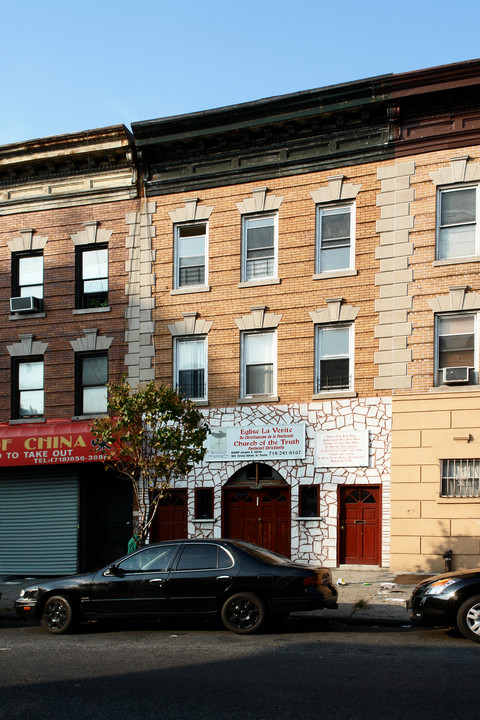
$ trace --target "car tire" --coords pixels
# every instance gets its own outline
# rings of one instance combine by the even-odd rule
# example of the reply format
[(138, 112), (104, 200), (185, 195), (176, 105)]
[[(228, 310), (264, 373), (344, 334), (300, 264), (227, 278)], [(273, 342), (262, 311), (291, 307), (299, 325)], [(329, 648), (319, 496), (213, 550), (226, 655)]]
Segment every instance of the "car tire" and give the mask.
[(244, 592), (235, 594), (226, 600), (221, 610), (221, 619), (225, 627), (232, 632), (239, 634), (251, 634), (259, 631), (263, 624), (266, 618), (266, 612), (265, 605), (259, 597), (252, 593)]
[(44, 606), (41, 621), (44, 628), (51, 633), (56, 634), (63, 634), (71, 631), (74, 629), (76, 622), (75, 614), (70, 601), (64, 596), (50, 596), (47, 600)]
[(466, 599), (459, 608), (457, 614), (457, 624), (458, 628), (464, 637), (480, 644), (480, 594)]

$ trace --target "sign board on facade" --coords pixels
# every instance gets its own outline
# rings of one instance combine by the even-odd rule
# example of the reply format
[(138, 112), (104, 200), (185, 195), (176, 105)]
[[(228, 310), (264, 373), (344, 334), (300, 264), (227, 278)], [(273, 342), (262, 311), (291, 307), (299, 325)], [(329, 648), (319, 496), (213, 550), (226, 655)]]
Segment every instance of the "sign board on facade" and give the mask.
[(0, 467), (11, 466), (42, 465), (65, 465), (71, 463), (94, 462), (103, 460), (102, 448), (98, 446), (92, 435), (89, 422), (85, 421), (67, 422), (54, 421), (44, 423), (13, 426), (0, 424)]
[(285, 425), (251, 426), (246, 427), (236, 426), (228, 426), (212, 427), (206, 444), (207, 451), (204, 462), (210, 462), (245, 460), (257, 461), (262, 460), (293, 459), (305, 459), (305, 423)]
[(368, 467), (369, 463), (369, 435), (367, 430), (347, 430), (335, 431), (321, 431), (316, 433), (315, 440), (315, 467)]

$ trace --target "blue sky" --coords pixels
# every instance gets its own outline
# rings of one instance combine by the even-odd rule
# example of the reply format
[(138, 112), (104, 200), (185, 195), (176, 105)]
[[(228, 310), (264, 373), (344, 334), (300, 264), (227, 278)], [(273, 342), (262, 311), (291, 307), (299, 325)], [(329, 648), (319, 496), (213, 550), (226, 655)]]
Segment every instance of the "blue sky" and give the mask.
[(136, 0), (85, 0), (81, 2), (17, 0), (2, 7), (2, 37), (0, 48), (2, 75), (2, 111), (0, 115), (0, 145), (31, 139), (113, 125), (197, 111), (389, 73), (403, 72), (480, 57), (480, 3), (476, 0), (465, 0), (457, 5), (448, 0), (405, 0), (397, 4), (386, 0), (240, 0)]

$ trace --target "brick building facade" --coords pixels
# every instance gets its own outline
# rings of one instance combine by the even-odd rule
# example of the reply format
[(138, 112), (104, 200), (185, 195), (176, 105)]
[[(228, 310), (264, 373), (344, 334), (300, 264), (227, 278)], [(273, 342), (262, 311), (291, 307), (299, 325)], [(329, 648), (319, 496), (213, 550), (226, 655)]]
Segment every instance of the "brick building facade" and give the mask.
[[(478, 312), (480, 308), (478, 228), (480, 61), (397, 75), (391, 75), (205, 112), (133, 124), (133, 136), (118, 128), (102, 132), (116, 136), (117, 154), (135, 151), (118, 169), (105, 147), (96, 163), (75, 171), (86, 187), (104, 177), (104, 195), (69, 188), (72, 170), (48, 169), (55, 181), (48, 200), (29, 199), (26, 178), (16, 180), (28, 205), (11, 199), (12, 178), (1, 170), (10, 156), (19, 167), (37, 152), (33, 145), (0, 149), (0, 248), (2, 265), (44, 237), (45, 306), (43, 315), (26, 314), (4, 323), (0, 369), (7, 384), (16, 357), (24, 358), (26, 345), (36, 343), (34, 357), (45, 355), (45, 418), (83, 418), (75, 410), (75, 356), (108, 337), (109, 380), (127, 372), (132, 385), (152, 378), (178, 387), (201, 407), (212, 429), (206, 461), (175, 486), (161, 506), (151, 539), (235, 535), (312, 563), (382, 565), (397, 570), (442, 570), (444, 550), (454, 550), (454, 567), (477, 565), (480, 481)], [(97, 232), (101, 249), (108, 243), (108, 305), (80, 315), (75, 305), (75, 258)], [(2, 393), (2, 421), (15, 428), (9, 393)], [(3, 298), (11, 297), (10, 269), (3, 277)], [(63, 139), (52, 139), (53, 155), (60, 156)], [(87, 136), (77, 136), (74, 143), (85, 152)], [(53, 281), (47, 278), (47, 266), (57, 268)], [(120, 173), (111, 181), (112, 162)]]

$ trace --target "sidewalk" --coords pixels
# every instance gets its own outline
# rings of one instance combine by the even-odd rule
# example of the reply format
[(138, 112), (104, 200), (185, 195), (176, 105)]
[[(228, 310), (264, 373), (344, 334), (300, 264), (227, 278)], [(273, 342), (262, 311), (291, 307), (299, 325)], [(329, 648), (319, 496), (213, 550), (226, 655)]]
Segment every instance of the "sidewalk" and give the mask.
[[(415, 584), (425, 577), (424, 575), (413, 576), (403, 576), (376, 567), (362, 566), (345, 566), (332, 570), (333, 582), (338, 585), (339, 597), (338, 610), (320, 610), (307, 614), (313, 617), (326, 618), (342, 622), (369, 624), (389, 624), (398, 625), (409, 624), (409, 614), (406, 610), (405, 602), (410, 596)], [(14, 603), (22, 588), (35, 583), (35, 578), (0, 577), (0, 622), (15, 619)], [(407, 579), (408, 585), (402, 581)]]

